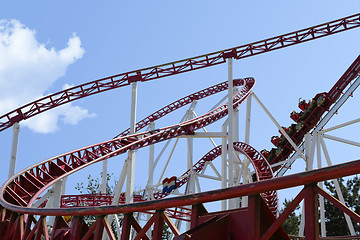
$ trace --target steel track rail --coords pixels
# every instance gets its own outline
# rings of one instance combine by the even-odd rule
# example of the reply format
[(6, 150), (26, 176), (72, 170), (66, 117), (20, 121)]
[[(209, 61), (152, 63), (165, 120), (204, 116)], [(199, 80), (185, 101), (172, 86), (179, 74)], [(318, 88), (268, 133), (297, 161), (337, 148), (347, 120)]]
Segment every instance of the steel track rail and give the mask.
[[(218, 120), (227, 115), (228, 111), (227, 102), (221, 106), (197, 118), (175, 125), (148, 132), (135, 134), (114, 139), (98, 144), (83, 148), (49, 159), (25, 169), (7, 181), (0, 189), (0, 204), (4, 206), (19, 206), (23, 207), (30, 206), (39, 195), (47, 188), (58, 180), (90, 165), (97, 162), (113, 157), (131, 150), (137, 149), (185, 134), (191, 134), (196, 130), (208, 125)], [(254, 78), (247, 78), (242, 81), (243, 86), (233, 99), (233, 107), (236, 108), (245, 100), (250, 93), (255, 83)]]
[(129, 85), (131, 82), (152, 80), (196, 70), (225, 63), (227, 58), (240, 59), (257, 55), (290, 46), (327, 36), (355, 28), (360, 26), (360, 14), (356, 14), (347, 17), (282, 35), (251, 43), (215, 52), (160, 65), (127, 72), (107, 77), (76, 86), (47, 96), (20, 107), (0, 117), (0, 132), (12, 126), (15, 122), (19, 122), (56, 107), (88, 96)]

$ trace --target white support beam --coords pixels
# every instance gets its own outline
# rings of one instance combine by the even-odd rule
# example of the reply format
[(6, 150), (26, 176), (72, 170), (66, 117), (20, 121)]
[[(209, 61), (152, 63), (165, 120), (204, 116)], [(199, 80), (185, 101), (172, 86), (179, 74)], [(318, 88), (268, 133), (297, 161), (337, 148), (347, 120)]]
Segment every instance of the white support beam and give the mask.
[(201, 188), (199, 180), (198, 175), (194, 174), (195, 180), (197, 191), (197, 192), (201, 192)]
[(106, 194), (107, 178), (107, 170), (108, 160), (103, 160), (102, 163), (102, 179), (100, 189), (100, 193), (102, 194)]
[[(114, 190), (113, 197), (111, 205), (116, 205), (118, 204), (126, 178), (127, 170), (127, 166), (128, 162), (126, 158), (121, 173)], [(118, 222), (117, 216), (113, 214), (109, 215), (107, 217), (108, 222), (111, 224), (114, 220)], [(104, 233), (103, 238), (107, 238), (107, 234), (105, 234)], [(118, 225), (117, 223), (116, 225)]]
[[(129, 150), (128, 154), (127, 175), (126, 185), (125, 202), (127, 203), (131, 203), (133, 202), (133, 198), (135, 173), (135, 158), (136, 152), (133, 150)], [(135, 133), (136, 119), (137, 97), (137, 82), (132, 82), (131, 86), (132, 86), (131, 106), (130, 125), (130, 135)]]
[[(187, 169), (189, 169), (190, 176), (188, 184), (188, 194), (195, 193), (196, 176), (193, 170), (193, 157), (194, 143), (193, 138), (187, 138)], [(194, 113), (193, 109), (189, 109), (187, 113), (187, 120), (193, 119), (194, 116), (193, 111)]]
[(219, 101), (211, 108), (208, 110), (210, 111), (218, 107), (219, 105), (220, 107), (220, 104), (224, 102), (224, 101), (228, 99), (228, 95), (225, 96)]
[[(233, 129), (234, 133), (233, 137), (234, 137), (233, 141), (235, 142), (239, 142), (240, 138), (239, 129), (240, 131), (239, 122), (239, 108), (237, 108), (234, 110)], [(235, 167), (234, 172), (234, 179), (237, 179), (235, 180), (234, 181), (234, 185), (238, 185), (239, 184), (238, 177), (239, 176), (241, 175), (241, 171), (239, 167)], [(236, 208), (237, 207), (239, 207), (241, 203), (241, 198), (238, 198), (234, 199)], [(239, 159), (239, 155), (238, 152), (234, 151), (233, 152), (234, 156)], [(234, 87), (234, 94), (236, 94), (237, 90), (238, 89)], [(236, 163), (235, 159), (234, 162), (235, 163)]]
[(52, 196), (54, 192), (53, 188), (52, 188), (48, 190), (43, 196), (38, 199), (37, 199), (35, 203), (31, 205), (31, 207), (36, 208), (37, 208), (46, 200)]
[(252, 93), (248, 96), (247, 101), (246, 113), (246, 117), (245, 122), (246, 120), (245, 129), (245, 143), (248, 144), (249, 144), (250, 138), (250, 129), (251, 113), (251, 107)]
[(227, 59), (228, 65), (228, 119), (227, 117), (228, 125), (228, 152), (229, 173), (229, 187), (233, 186), (234, 184), (234, 157), (232, 153), (233, 152), (234, 132), (234, 127), (233, 123), (234, 119), (233, 98), (233, 61), (232, 57)]
[[(228, 167), (227, 156), (227, 138), (223, 138), (222, 141), (222, 147), (221, 160), (222, 158), (221, 173), (222, 180), (221, 183), (221, 188), (223, 189), (228, 187), (227, 184), (227, 171)], [(227, 200), (222, 200), (221, 203), (221, 209), (224, 210), (222, 211), (227, 210)], [(222, 127), (223, 132), (226, 133), (227, 131), (227, 127), (226, 122), (225, 122)]]
[(344, 127), (357, 123), (359, 123), (360, 122), (360, 118), (357, 119), (343, 123), (344, 124), (340, 124), (336, 126), (321, 130), (320, 133), (323, 133), (321, 134), (328, 132)]
[[(61, 178), (59, 181), (55, 182), (52, 188), (52, 193), (48, 200), (49, 204), (48, 207), (53, 208), (60, 208), (61, 196), (63, 184), (63, 182)], [(49, 216), (48, 225), (53, 226), (55, 220), (55, 216)]]
[(205, 178), (213, 180), (221, 181), (222, 179), (220, 177), (216, 177), (208, 175), (203, 174), (199, 174), (199, 177)]
[(13, 126), (13, 132), (12, 143), (10, 159), (9, 167), (8, 178), (12, 177), (15, 173), (16, 159), (17, 154), (18, 142), (20, 127), (20, 125), (17, 121)]
[(239, 142), (240, 140), (240, 136), (239, 131), (240, 133), (239, 118), (240, 118), (239, 113), (239, 108), (238, 108), (234, 110), (234, 116), (233, 125), (234, 123), (233, 129), (234, 133), (233, 137), (234, 135), (234, 140), (232, 141), (236, 142)]
[(340, 142), (351, 145), (358, 147), (360, 147), (360, 143), (353, 141), (337, 137), (325, 134), (323, 136), (324, 138)]
[[(214, 141), (212, 137), (209, 137), (209, 139), (215, 148), (216, 146), (217, 148), (217, 145)], [(194, 112), (196, 111), (192, 111), (192, 112), (194, 115), (196, 119), (198, 117), (196, 113)], [(202, 128), (205, 133), (208, 133), (207, 129), (204, 127)], [(196, 132), (195, 135), (197, 134)]]
[[(227, 117), (228, 123), (228, 167), (229, 185), (230, 187), (235, 185), (235, 180), (236, 182), (235, 176), (235, 174), (236, 176), (234, 163), (235, 161), (233, 151), (234, 153), (233, 146), (234, 138), (235, 134), (234, 129), (234, 118), (233, 97), (233, 61), (232, 57), (227, 59), (228, 65), (228, 119)], [(230, 199), (229, 202), (229, 209), (233, 209), (236, 208), (236, 200), (234, 199)]]
[(128, 162), (127, 159), (126, 159), (123, 166), (119, 179), (117, 182), (113, 195), (113, 199), (111, 205), (117, 205), (119, 201), (122, 191), (125, 182), (127, 171), (127, 166)]
[(182, 135), (176, 138), (227, 138), (228, 136), (228, 134), (223, 132), (196, 132), (192, 135)]
[[(246, 109), (245, 128), (245, 135), (244, 139), (246, 144), (249, 144), (250, 140), (250, 131), (251, 111), (251, 105), (252, 93), (248, 96), (247, 101)], [(248, 166), (250, 165), (250, 160), (246, 157), (244, 157), (244, 161), (241, 169), (241, 173), (243, 178), (243, 183), (247, 183), (247, 182), (249, 178), (249, 170)], [(243, 196), (242, 199), (242, 207), (247, 207), (248, 205), (248, 196)], [(240, 177), (239, 175), (239, 179), (240, 181)]]
[(217, 169), (215, 167), (212, 162), (209, 162), (209, 164), (210, 166), (218, 177), (221, 178), (221, 176)]
[(295, 150), (297, 152), (298, 152), (300, 157), (304, 159), (305, 162), (306, 160), (306, 158), (303, 153), (296, 145), (293, 141), (279, 124), (268, 110), (259, 99), (255, 94), (256, 93), (252, 92), (252, 95), (257, 102), (264, 111), (273, 122), (282, 134), (288, 141)]
[[(277, 166), (284, 165), (285, 165), (282, 169), (291, 168), (290, 166), (296, 159), (300, 158), (298, 154), (299, 153), (295, 153), (292, 157), (286, 160), (273, 164), (269, 165), (273, 168)], [(281, 169), (279, 173), (278, 176), (283, 176), (283, 174), (279, 174), (282, 172)], [(288, 167), (288, 163), (292, 163), (289, 165)]]
[[(153, 170), (153, 172), (156, 167), (160, 159), (165, 151), (169, 145), (171, 143), (172, 139), (170, 139), (166, 141), (165, 145), (160, 152), (157, 157), (154, 163)], [(187, 112), (190, 110), (192, 110), (196, 107), (197, 101), (193, 101), (195, 102), (192, 102), (189, 108), (189, 109), (184, 115), (180, 121), (180, 123), (184, 122), (187, 118)]]
[[(329, 154), (324, 140), (323, 137), (320, 137), (320, 141), (325, 158), (327, 162), (328, 166), (332, 166), (332, 162)], [(340, 202), (344, 204), (345, 203), (342, 192), (341, 191), (340, 186), (337, 179), (333, 179), (332, 181), (333, 181), (335, 188), (336, 191), (339, 198)], [(348, 215), (344, 213), (344, 216), (346, 221), (351, 235), (355, 235), (356, 234), (351, 219)]]
[[(320, 195), (319, 197), (320, 215), (320, 221), (321, 235), (322, 237), (326, 237), (326, 233), (325, 216), (324, 197)], [(317, 155), (317, 161), (318, 169), (321, 169), (322, 167), (321, 151), (320, 142), (320, 134), (317, 133), (314, 137), (318, 138), (316, 144), (318, 145), (316, 146), (317, 150), (316, 149)], [(318, 185), (321, 188), (323, 188), (323, 182), (319, 182)]]
[(313, 169), (314, 156), (315, 152), (315, 148), (317, 140), (317, 138), (313, 136), (312, 136), (311, 140), (311, 144), (309, 154), (307, 159), (308, 161), (306, 163), (306, 167), (305, 171), (308, 171)]
[[(154, 168), (155, 148), (154, 144), (153, 144), (149, 146), (149, 164), (148, 173), (147, 192), (147, 198), (148, 200), (152, 200), (153, 198), (153, 188), (152, 190), (153, 185), (154, 173)], [(155, 122), (151, 122), (149, 126), (150, 131), (155, 129)]]
[(175, 143), (167, 160), (163, 170), (160, 176), (157, 184), (160, 184), (162, 181), (162, 179), (164, 175), (170, 161), (176, 147), (179, 140), (180, 139), (176, 139)]

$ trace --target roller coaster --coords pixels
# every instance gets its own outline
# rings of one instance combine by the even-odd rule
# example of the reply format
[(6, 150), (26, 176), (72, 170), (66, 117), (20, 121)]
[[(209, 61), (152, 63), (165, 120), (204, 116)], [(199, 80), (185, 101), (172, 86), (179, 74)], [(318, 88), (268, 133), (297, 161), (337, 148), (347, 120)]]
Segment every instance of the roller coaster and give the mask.
[[(303, 235), (306, 239), (319, 239), (318, 212), (318, 195), (322, 196), (344, 212), (348, 216), (360, 224), (360, 216), (321, 189), (319, 182), (360, 173), (360, 160), (292, 175), (284, 176), (285, 171), (299, 157), (309, 160), (309, 156), (304, 155), (308, 137), (316, 131), (320, 131), (360, 83), (360, 55), (356, 59), (328, 92), (319, 93), (312, 100), (299, 102), (300, 112), (292, 112), (290, 116), (295, 122), (285, 129), (274, 120), (281, 136), (273, 136), (270, 141), (276, 146), (270, 150), (258, 151), (246, 142), (239, 142), (234, 136), (234, 110), (251, 97), (262, 104), (252, 90), (255, 84), (255, 78), (232, 79), (232, 61), (250, 57), (360, 27), (360, 13), (351, 16), (279, 36), (240, 46), (187, 59), (128, 72), (93, 81), (49, 95), (18, 108), (0, 117), (0, 132), (22, 121), (67, 103), (99, 93), (130, 85), (135, 93), (137, 82), (144, 82), (226, 63), (229, 70), (229, 80), (207, 88), (184, 97), (164, 107), (135, 124), (133, 114), (131, 127), (110, 140), (75, 150), (37, 163), (13, 175), (1, 186), (0, 203), (1, 207), (0, 236), (5, 239), (161, 239), (165, 223), (175, 239), (291, 239), (280, 225), (300, 202), (304, 200)], [(154, 144), (180, 138), (193, 138), (201, 135), (198, 131), (226, 117), (222, 133), (202, 134), (209, 139), (215, 135), (222, 138), (222, 145), (216, 146), (194, 164), (188, 164), (188, 170), (177, 178), (174, 191), (162, 191), (159, 186), (150, 186), (135, 193), (134, 188), (134, 154), (136, 150), (147, 147), (151, 148)], [(113, 195), (105, 194), (62, 195), (57, 201), (50, 193), (50, 187), (55, 186), (68, 176), (97, 162), (102, 162), (122, 154), (128, 154), (118, 184)], [(201, 116), (190, 117), (178, 124), (152, 130), (151, 124), (178, 109), (226, 90), (228, 103), (220, 104)], [(221, 156), (222, 160), (221, 174), (214, 169), (222, 185), (221, 189), (195, 193), (196, 175), (202, 174), (208, 166), (214, 168), (212, 161)], [(278, 190), (296, 186), (305, 186), (285, 210), (279, 215)], [(208, 212), (203, 203), (221, 201), (221, 211)], [(252, 174), (242, 172), (250, 163), (254, 170)], [(187, 229), (180, 228), (180, 222), (187, 222)], [(86, 221), (86, 216), (94, 217), (92, 222)], [(126, 192), (121, 192), (126, 178)], [(177, 190), (184, 186), (184, 195)], [(169, 197), (170, 193), (182, 196)], [(131, 99), (136, 101), (136, 92)], [(348, 239), (360, 239), (354, 236)], [(148, 127), (143, 133), (139, 131)], [(235, 162), (240, 162), (241, 168)]]

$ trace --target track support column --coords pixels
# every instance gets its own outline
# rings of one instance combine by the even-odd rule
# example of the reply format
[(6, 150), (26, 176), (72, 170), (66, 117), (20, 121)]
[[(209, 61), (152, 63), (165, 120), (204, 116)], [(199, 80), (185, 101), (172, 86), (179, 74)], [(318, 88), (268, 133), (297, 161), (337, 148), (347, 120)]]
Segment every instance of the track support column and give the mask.
[[(188, 185), (189, 190), (188, 193), (189, 194), (195, 193), (195, 174), (193, 170), (193, 148), (194, 150), (193, 143), (193, 138), (187, 138), (187, 169), (190, 169), (190, 173)], [(194, 115), (191, 108), (190, 110), (189, 108), (187, 115), (187, 120), (193, 119)]]
[[(234, 161), (235, 163), (233, 146), (234, 138), (234, 119), (233, 98), (233, 61), (232, 57), (227, 59), (228, 65), (228, 160), (229, 166), (228, 164), (229, 174), (229, 187), (234, 186), (235, 184), (235, 170)], [(235, 204), (236, 200), (234, 199), (230, 199), (229, 202), (229, 208), (232, 209), (236, 207)]]
[[(325, 212), (324, 197), (320, 195), (319, 197), (320, 213), (321, 234), (322, 237), (326, 237), (326, 231), (325, 216)], [(315, 135), (317, 139), (317, 144), (316, 148), (317, 156), (317, 161), (318, 169), (322, 168), (321, 150), (320, 145), (320, 134), (317, 132)], [(319, 182), (318, 185), (321, 188), (323, 188), (323, 182)]]
[[(325, 158), (328, 166), (332, 166), (332, 162), (329, 155), (327, 148), (324, 141), (323, 137), (320, 134), (320, 141)], [(337, 179), (333, 179), (332, 181), (333, 181), (335, 188), (336, 192), (341, 203), (345, 204), (345, 202), (339, 183)], [(346, 221), (351, 235), (356, 235), (356, 233), (354, 229), (354, 227), (350, 218), (349, 215), (347, 215), (344, 211), (344, 216)]]
[[(227, 152), (227, 138), (223, 137), (225, 138), (222, 138), (222, 151), (221, 156), (222, 160), (221, 173), (221, 187), (222, 189), (227, 188), (227, 173), (228, 169)], [(222, 200), (221, 203), (221, 209), (222, 211), (227, 210), (227, 200)], [(222, 127), (222, 130), (225, 135), (227, 132), (227, 122), (225, 122)]]
[[(251, 102), (252, 94), (249, 94), (248, 98), (247, 99), (246, 111), (245, 128), (245, 133), (244, 142), (247, 144), (249, 144), (250, 138), (250, 132), (251, 112)], [(243, 179), (243, 183), (247, 183), (249, 178), (249, 171), (248, 167), (250, 163), (249, 159), (246, 157), (245, 156), (242, 169)], [(243, 197), (242, 198), (242, 207), (247, 207), (248, 205), (248, 198), (249, 197), (245, 196)]]
[[(128, 157), (127, 162), (128, 160), (127, 169), (127, 173), (126, 192), (126, 203), (130, 203), (133, 202), (134, 183), (135, 165), (135, 152), (134, 150), (130, 150), (128, 154)], [(137, 95), (137, 82), (132, 82), (132, 91), (131, 108), (130, 129), (130, 135), (135, 133), (136, 115)]]
[(106, 194), (107, 178), (107, 161), (109, 160), (103, 160), (102, 163), (102, 180), (100, 189), (100, 193), (102, 194)]
[(13, 134), (11, 151), (10, 162), (9, 167), (8, 178), (12, 177), (15, 173), (16, 160), (18, 144), (18, 140), (20, 128), (20, 126), (19, 122), (16, 122), (13, 127)]
[[(153, 186), (154, 172), (155, 162), (154, 164), (155, 156), (155, 145), (153, 144), (149, 146), (149, 163), (148, 176), (148, 180), (146, 189), (147, 195), (147, 200), (152, 200), (153, 198)], [(149, 129), (150, 131), (155, 129), (155, 122), (151, 122), (149, 125)], [(148, 237), (149, 235), (150, 237), (152, 232), (152, 228), (151, 226), (147, 232)], [(146, 216), (147, 221), (149, 221), (149, 220), (151, 216), (152, 215), (148, 214)]]
[[(147, 198), (148, 200), (152, 200), (153, 198), (153, 187), (154, 171), (154, 167), (155, 151), (154, 147), (155, 148), (154, 144), (153, 144), (149, 146), (149, 166), (148, 173), (147, 192)], [(155, 123), (153, 122), (152, 121), (149, 125), (149, 130), (151, 131), (155, 129)]]

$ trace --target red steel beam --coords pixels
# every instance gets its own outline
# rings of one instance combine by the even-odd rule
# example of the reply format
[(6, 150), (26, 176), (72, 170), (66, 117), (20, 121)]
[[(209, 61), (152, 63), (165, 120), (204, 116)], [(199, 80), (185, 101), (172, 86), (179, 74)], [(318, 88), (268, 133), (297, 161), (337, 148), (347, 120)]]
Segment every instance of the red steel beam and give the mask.
[(316, 186), (316, 184), (310, 184), (305, 187), (304, 196), (304, 202), (305, 208), (304, 212), (305, 216), (305, 236), (307, 240), (314, 240), (318, 239), (319, 233), (318, 216), (318, 205), (319, 201), (318, 199), (318, 195), (315, 190)]
[(203, 55), (155, 66), (132, 71), (119, 74), (82, 84), (41, 98), (10, 112), (0, 117), (0, 132), (12, 126), (13, 124), (69, 102), (85, 97), (113, 89), (129, 85), (131, 82), (142, 81), (147, 81), (178, 74), (221, 64), (226, 62), (226, 58), (240, 59), (257, 55), (301, 43), (327, 36), (355, 28), (360, 26), (360, 13), (333, 21), (278, 36), (255, 42)]
[(237, 186), (229, 188), (221, 189), (172, 198), (121, 205), (117, 205), (91, 208), (87, 207), (79, 208), (53, 209), (42, 209), (16, 206), (8, 203), (0, 195), (0, 204), (4, 206), (8, 210), (26, 214), (48, 216), (100, 215), (120, 213), (125, 213), (142, 212), (150, 210), (156, 210), (187, 205), (193, 205), (201, 203), (216, 201), (238, 197), (254, 195), (271, 190), (276, 190), (311, 184), (327, 180), (353, 175), (360, 173), (360, 160), (349, 162), (324, 168), (296, 174), (266, 180)]

